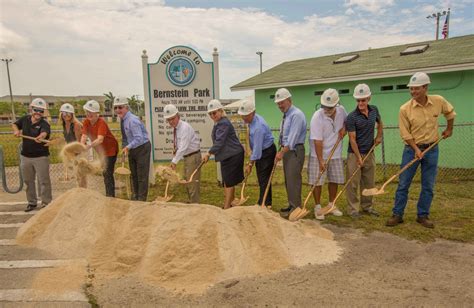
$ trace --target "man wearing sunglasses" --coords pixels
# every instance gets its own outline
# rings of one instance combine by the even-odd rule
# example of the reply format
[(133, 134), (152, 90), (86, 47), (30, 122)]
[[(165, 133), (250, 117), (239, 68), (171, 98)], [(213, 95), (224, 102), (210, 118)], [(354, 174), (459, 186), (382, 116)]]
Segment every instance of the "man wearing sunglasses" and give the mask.
[(47, 108), (47, 103), (41, 98), (35, 98), (30, 105), (30, 114), (22, 117), (15, 122), (12, 126), (14, 135), (18, 137), (22, 135), (36, 138), (33, 140), (23, 138), (21, 154), (21, 160), (20, 165), (26, 187), (26, 193), (28, 204), (25, 212), (31, 211), (37, 208), (36, 178), (38, 179), (40, 191), (39, 195), (41, 199), (42, 208), (52, 201), (52, 195), (51, 182), (49, 172), (49, 149), (43, 141), (49, 139), (50, 133), (50, 124), (43, 118), (44, 113)]
[(148, 134), (141, 120), (129, 110), (128, 98), (124, 97), (116, 97), (114, 100), (114, 111), (121, 120), (122, 142), (122, 155), (128, 155), (129, 166), (131, 171), (132, 187), (132, 200), (146, 201), (148, 193), (149, 174), (150, 164), (151, 144), (149, 140)]
[[(379, 145), (382, 140), (383, 124), (377, 107), (373, 105), (369, 105), (371, 98), (371, 92), (369, 87), (365, 84), (360, 84), (355, 87), (353, 95), (356, 101), (357, 105), (356, 109), (349, 114), (345, 123), (349, 138), (350, 143), (348, 148), (347, 165), (347, 175), (350, 176), (360, 167), (360, 172), (358, 172), (346, 189), (346, 194), (348, 206), (348, 213), (353, 218), (357, 219), (362, 214), (378, 217), (380, 215), (372, 208), (372, 196), (363, 196), (362, 191), (367, 188), (375, 187), (375, 170), (376, 166), (374, 152), (370, 153), (363, 163), (363, 160), (374, 144)], [(374, 142), (375, 130), (377, 126), (377, 134)]]

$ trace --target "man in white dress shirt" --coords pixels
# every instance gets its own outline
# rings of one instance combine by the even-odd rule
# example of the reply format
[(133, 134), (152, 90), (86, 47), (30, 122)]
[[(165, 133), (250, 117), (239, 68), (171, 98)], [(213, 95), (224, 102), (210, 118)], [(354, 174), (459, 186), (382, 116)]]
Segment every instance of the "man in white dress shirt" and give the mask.
[[(173, 135), (174, 155), (170, 166), (174, 171), (178, 162), (182, 159), (184, 159), (184, 171), (186, 179), (189, 179), (192, 173), (194, 172), (201, 162), (200, 140), (191, 125), (181, 120), (178, 110), (175, 105), (169, 104), (164, 107), (164, 117), (167, 121), (174, 131)], [(191, 203), (200, 203), (200, 171), (198, 171), (194, 177), (193, 182), (186, 185), (189, 198)]]

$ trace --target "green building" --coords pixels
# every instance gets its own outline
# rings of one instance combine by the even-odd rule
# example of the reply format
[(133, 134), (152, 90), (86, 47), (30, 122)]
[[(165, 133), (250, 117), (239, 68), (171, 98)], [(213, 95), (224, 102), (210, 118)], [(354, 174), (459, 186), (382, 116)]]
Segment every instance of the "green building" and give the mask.
[[(463, 123), (463, 126), (456, 126), (453, 138), (441, 143), (442, 154), (440, 158), (440, 166), (455, 168), (474, 168), (474, 34), (448, 39), (357, 51), (320, 57), (285, 62), (231, 87), (231, 91), (246, 90), (254, 90), (257, 112), (264, 117), (272, 128), (278, 128), (282, 115), (273, 101), (275, 91), (282, 86), (288, 88), (292, 94), (293, 103), (305, 113), (308, 124), (314, 111), (319, 108), (320, 95), (326, 88), (334, 88), (339, 91), (341, 102), (348, 113), (357, 107), (353, 96), (354, 87), (360, 83), (367, 83), (371, 89), (372, 98), (370, 103), (378, 107), (386, 128), (384, 134), (384, 158), (378, 148), (377, 158), (380, 163), (382, 159), (387, 163), (400, 163), (403, 145), (398, 129), (398, 114), (400, 106), (411, 98), (406, 86), (412, 74), (419, 71), (428, 73), (431, 79), (429, 94), (440, 94), (453, 104), (457, 113), (455, 125)], [(445, 124), (444, 117), (440, 123)], [(467, 158), (461, 159), (460, 154)], [(344, 141), (347, 147), (347, 137)]]

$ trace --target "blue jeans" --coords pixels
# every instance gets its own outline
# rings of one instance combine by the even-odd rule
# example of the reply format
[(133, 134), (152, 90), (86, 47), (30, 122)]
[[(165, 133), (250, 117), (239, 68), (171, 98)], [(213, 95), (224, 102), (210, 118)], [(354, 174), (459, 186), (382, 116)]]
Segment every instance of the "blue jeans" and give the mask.
[[(438, 156), (439, 153), (438, 146), (436, 146), (424, 155), (422, 159), (416, 162), (409, 168), (400, 175), (398, 187), (395, 196), (395, 202), (392, 210), (393, 214), (402, 217), (407, 203), (409, 189), (413, 178), (419, 165), (421, 164), (421, 183), (422, 187), (417, 205), (417, 213), (418, 217), (428, 217), (433, 197), (433, 191), (437, 172)], [(402, 168), (412, 160), (415, 158), (415, 151), (409, 146), (405, 146), (403, 153), (401, 167)]]

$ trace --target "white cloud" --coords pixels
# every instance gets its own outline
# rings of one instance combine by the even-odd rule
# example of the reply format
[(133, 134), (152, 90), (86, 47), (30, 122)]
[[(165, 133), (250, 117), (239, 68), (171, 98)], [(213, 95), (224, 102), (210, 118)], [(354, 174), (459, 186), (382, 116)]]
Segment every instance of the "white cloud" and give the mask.
[(352, 8), (352, 7), (373, 13), (382, 13), (386, 10), (385, 9), (393, 5), (395, 1), (391, 0), (347, 0), (345, 4), (346, 7)]
[(8, 56), (16, 50), (23, 48), (27, 48), (29, 44), (28, 43), (28, 39), (19, 34), (5, 26), (1, 21), (0, 24), (0, 52), (1, 56)]
[(141, 7), (154, 6), (159, 6), (164, 5), (164, 0), (103, 0), (99, 1), (95, 0), (45, 0), (46, 3), (52, 6), (63, 8), (87, 9), (104, 10), (108, 11), (111, 10), (126, 11), (136, 9)]

